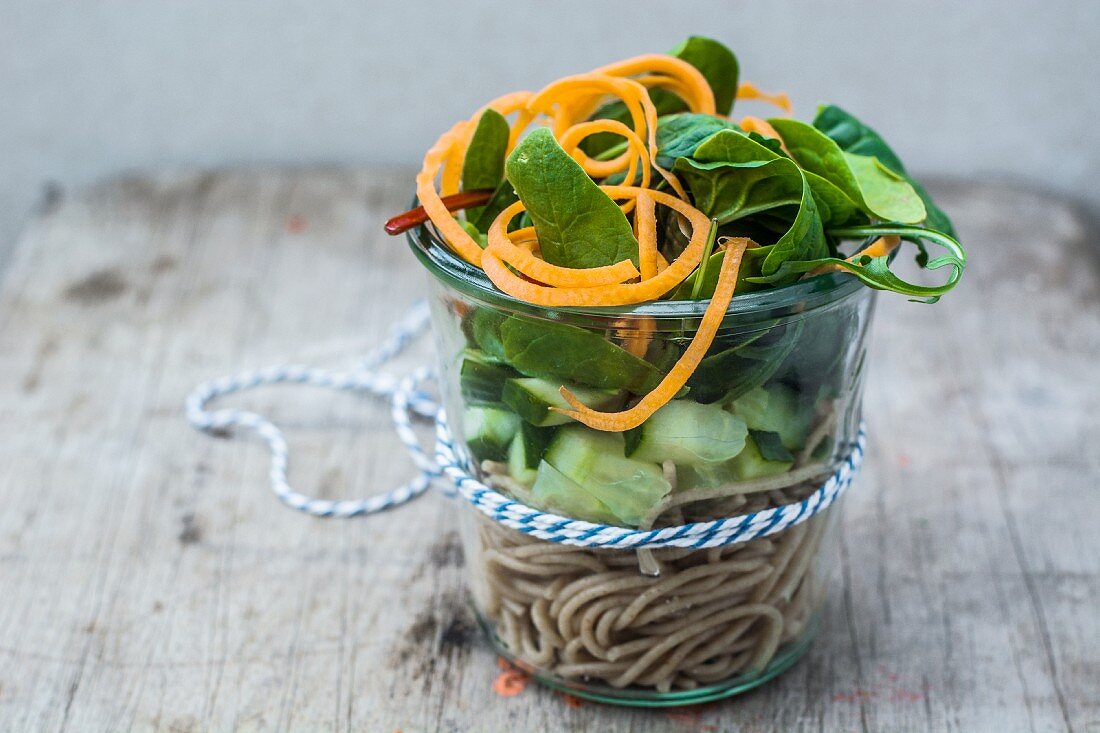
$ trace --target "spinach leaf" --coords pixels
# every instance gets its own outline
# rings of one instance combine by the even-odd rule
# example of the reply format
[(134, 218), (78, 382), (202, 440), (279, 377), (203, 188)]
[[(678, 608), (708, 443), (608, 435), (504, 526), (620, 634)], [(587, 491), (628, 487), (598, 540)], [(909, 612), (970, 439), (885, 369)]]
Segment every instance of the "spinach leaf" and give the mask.
[[(510, 130), (507, 120), (499, 113), (492, 109), (486, 109), (482, 114), (468, 147), (462, 166), (461, 185), (462, 190), (467, 191), (482, 189), (495, 189), (503, 182), (504, 162)], [(471, 208), (466, 210), (466, 221), (476, 223), (479, 218), (480, 208)]]
[(740, 344), (704, 358), (687, 382), (692, 398), (701, 403), (736, 399), (767, 381), (780, 367), (797, 344), (803, 329), (803, 322), (799, 321), (775, 328), (764, 335), (746, 344)]
[[(736, 95), (739, 75), (739, 67), (736, 57), (730, 49), (717, 41), (699, 36), (691, 36), (669, 53), (687, 62), (699, 70), (706, 79), (714, 95), (717, 114), (728, 115)], [(677, 95), (662, 89), (654, 88), (649, 93), (659, 116), (667, 115), (685, 111), (688, 107)], [(582, 144), (582, 148), (589, 156), (596, 156), (616, 144), (621, 138), (609, 133), (601, 133), (588, 137)], [(623, 102), (613, 102), (598, 109), (591, 119), (612, 119), (630, 125), (630, 116)]]
[(716, 132), (696, 149), (693, 158), (679, 158), (673, 168), (681, 174), (691, 189), (696, 207), (710, 217), (723, 223), (784, 206), (797, 206), (796, 213), (787, 230), (769, 250), (761, 268), (763, 275), (772, 275), (785, 260), (810, 259), (825, 256), (828, 251), (821, 219), (807, 178), (795, 162), (778, 154), (743, 134), (732, 130)]
[(878, 133), (841, 108), (834, 105), (825, 105), (820, 107), (812, 124), (837, 143), (843, 151), (855, 154), (875, 157), (886, 167), (906, 180), (913, 188), (924, 203), (927, 213), (926, 225), (955, 238), (955, 231), (949, 218), (933, 201), (931, 197), (921, 185), (908, 175), (901, 161)]
[(794, 460), (794, 454), (783, 444), (780, 433), (771, 431), (749, 430), (762, 457), (767, 460), (788, 462)]
[(658, 151), (656, 157), (657, 164), (665, 168), (671, 168), (678, 157), (692, 157), (699, 146), (716, 132), (729, 129), (740, 130), (737, 124), (727, 119), (705, 114), (681, 113), (660, 118), (657, 125), (656, 138)]
[[(481, 210), (473, 224), (482, 232), (487, 232), (490, 225), (502, 211), (513, 203), (519, 200), (514, 188), (506, 178), (500, 182), (490, 199)], [(509, 227), (509, 232), (519, 227), (518, 216)]]
[(501, 327), (507, 317), (497, 311), (484, 307), (476, 307), (464, 316), (461, 323), (461, 329), (466, 337), (469, 345), (477, 347), (493, 360), (500, 362), (505, 361), (505, 353), (500, 334)]
[[(716, 290), (724, 251), (718, 251), (710, 256), (705, 267), (697, 268), (676, 288), (668, 300), (710, 299)], [(770, 251), (770, 247), (756, 247), (745, 250), (739, 270), (735, 293), (756, 289), (747, 279), (760, 270), (760, 266)], [(701, 283), (696, 291), (696, 282), (701, 278)]]
[[(870, 157), (845, 153), (838, 144), (818, 129), (801, 121), (785, 118), (773, 118), (768, 121), (781, 136), (786, 147), (797, 163), (805, 170), (824, 179), (867, 215), (890, 221), (905, 223), (916, 223), (925, 220), (925, 207), (913, 188), (903, 179)], [(848, 222), (829, 216), (829, 225), (841, 225)], [(817, 190), (834, 192), (818, 183)]]
[(927, 262), (926, 269), (932, 270), (947, 267), (953, 268), (947, 280), (942, 285), (926, 286), (907, 282), (896, 276), (889, 268), (890, 257), (861, 257), (852, 262), (834, 256), (802, 261), (793, 258), (783, 261), (776, 271), (749, 278), (749, 282), (764, 284), (784, 284), (801, 274), (825, 265), (836, 265), (850, 272), (870, 287), (909, 295), (917, 302), (934, 303), (958, 283), (966, 264), (966, 255), (960, 244), (952, 237), (936, 229), (904, 225), (871, 225), (865, 226), (830, 229), (830, 234), (839, 237), (898, 236), (908, 241), (926, 240), (946, 248), (949, 252)]
[(906, 224), (914, 224), (926, 221), (927, 211), (923, 201), (913, 186), (901, 175), (891, 170), (875, 157), (844, 152), (844, 156), (860, 187), (867, 210), (885, 220)]
[(739, 78), (739, 67), (737, 59), (733, 52), (723, 44), (715, 40), (700, 36), (691, 36), (670, 52), (671, 55), (686, 61), (699, 70), (706, 79), (714, 94), (716, 111), (720, 115), (729, 115), (735, 99)]
[(574, 382), (603, 389), (626, 389), (637, 394), (644, 394), (656, 387), (664, 375), (653, 365), (610, 342), (600, 334), (567, 324), (539, 321), (510, 316), (500, 324), (499, 333), (505, 362), (528, 376), (564, 382)]
[(548, 128), (539, 128), (520, 141), (506, 161), (507, 176), (525, 205), (537, 232), (543, 258), (552, 264), (577, 268), (588, 268), (614, 264), (625, 259), (638, 263), (638, 243), (633, 234), (631, 224), (618, 206), (560, 146)]

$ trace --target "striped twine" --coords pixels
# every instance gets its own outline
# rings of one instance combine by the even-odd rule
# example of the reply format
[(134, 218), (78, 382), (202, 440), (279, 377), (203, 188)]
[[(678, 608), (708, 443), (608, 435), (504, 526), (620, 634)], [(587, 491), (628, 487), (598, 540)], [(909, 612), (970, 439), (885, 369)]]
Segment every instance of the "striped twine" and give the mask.
[[(276, 365), (203, 382), (190, 393), (185, 404), (187, 418), (194, 428), (211, 433), (240, 428), (252, 431), (266, 443), (271, 456), (269, 478), (272, 491), (285, 505), (316, 517), (348, 518), (377, 513), (405, 503), (423, 494), (434, 482), (445, 494), (458, 494), (490, 519), (541, 540), (576, 546), (615, 549), (678, 547), (702, 549), (736, 544), (782, 532), (831, 506), (847, 490), (862, 464), (866, 431), (861, 423), (856, 443), (831, 477), (801, 502), (739, 516), (650, 530), (632, 529), (582, 521), (543, 512), (515, 501), (477, 480), (454, 443), (444, 412), (424, 388), (435, 374), (423, 366), (400, 379), (378, 369), (399, 354), (426, 329), (429, 314), (422, 300), (396, 325), (390, 336), (350, 371), (333, 371), (298, 365)], [(330, 500), (311, 497), (294, 490), (288, 482), (289, 448), (281, 429), (258, 413), (234, 409), (207, 410), (209, 401), (262, 386), (288, 383), (389, 398), (394, 429), (417, 469), (417, 474), (402, 486), (387, 492), (357, 500)], [(424, 451), (413, 428), (413, 417), (435, 418), (435, 459)]]

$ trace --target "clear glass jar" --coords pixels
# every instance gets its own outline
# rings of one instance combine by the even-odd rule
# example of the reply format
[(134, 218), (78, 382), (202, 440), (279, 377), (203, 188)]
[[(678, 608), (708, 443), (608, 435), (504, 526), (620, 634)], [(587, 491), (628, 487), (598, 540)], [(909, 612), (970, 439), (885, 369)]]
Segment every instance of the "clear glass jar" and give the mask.
[[(665, 301), (621, 308), (544, 308), (520, 302), (496, 290), (484, 273), (453, 256), (424, 226), (408, 235), (413, 251), (431, 273), (432, 322), (438, 349), (441, 391), (456, 445), (480, 480), (529, 506), (576, 519), (644, 529), (735, 516), (798, 501), (812, 493), (849, 453), (858, 435), (868, 327), (876, 294), (846, 274), (826, 274), (787, 287), (736, 296), (705, 359), (680, 395), (641, 427), (623, 434), (596, 432), (546, 410), (563, 383), (597, 409), (616, 410), (647, 391), (690, 342), (707, 302)], [(578, 696), (618, 704), (657, 706), (689, 704), (722, 698), (755, 687), (787, 669), (806, 650), (818, 626), (836, 562), (838, 504), (777, 534), (726, 547), (706, 549), (611, 550), (573, 547), (537, 539), (501, 525), (463, 503), (463, 534), (470, 596), (481, 625), (501, 654), (545, 683)]]

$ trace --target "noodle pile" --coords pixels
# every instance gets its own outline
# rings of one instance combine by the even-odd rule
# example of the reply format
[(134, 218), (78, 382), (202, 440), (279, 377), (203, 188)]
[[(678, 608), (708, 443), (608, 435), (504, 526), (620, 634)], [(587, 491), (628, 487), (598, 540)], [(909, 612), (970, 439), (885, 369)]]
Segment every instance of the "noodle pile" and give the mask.
[[(662, 692), (690, 690), (763, 671), (784, 646), (801, 641), (823, 600), (824, 580), (818, 550), (833, 513), (830, 509), (773, 536), (735, 545), (701, 550), (670, 548), (637, 551), (578, 548), (535, 539), (475, 514), (474, 536), (466, 542), (471, 588), (478, 609), (492, 626), (501, 644), (520, 662), (572, 682), (599, 682), (615, 688), (646, 688)], [(802, 500), (819, 484), (786, 475), (788, 487), (746, 495), (742, 484), (707, 491), (706, 500), (665, 505), (662, 513), (676, 522), (704, 520), (765, 509)], [(493, 472), (486, 478), (489, 483), (507, 484)]]

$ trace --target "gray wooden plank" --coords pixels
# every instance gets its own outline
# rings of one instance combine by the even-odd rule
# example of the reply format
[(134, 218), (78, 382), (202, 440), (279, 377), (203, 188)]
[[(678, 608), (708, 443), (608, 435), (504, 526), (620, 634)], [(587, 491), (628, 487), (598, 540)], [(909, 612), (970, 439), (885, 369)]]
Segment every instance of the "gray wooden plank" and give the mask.
[[(1100, 507), (1100, 389), (1100, 282), (1087, 221), (1060, 201), (1009, 188), (954, 186), (942, 190), (974, 257), (963, 287), (932, 308), (881, 297), (866, 406), (872, 441), (868, 467), (847, 501), (836, 588), (823, 631), (807, 658), (780, 679), (739, 699), (681, 711), (634, 711), (589, 704), (571, 708), (559, 695), (534, 686), (508, 700), (490, 692), (497, 666), (465, 610), (453, 505), (435, 495), (385, 516), (347, 522), (315, 520), (282, 509), (265, 490), (266, 455), (254, 442), (216, 440), (193, 433), (181, 419), (181, 399), (198, 379), (286, 358), (336, 366), (349, 364), (423, 291), (423, 277), (402, 243), (379, 235), (381, 220), (408, 200), (408, 173), (400, 171), (275, 171), (160, 175), (109, 182), (61, 200), (30, 225), (15, 251), (0, 292), (0, 583), (0, 730), (652, 731), (877, 730), (1088, 730), (1100, 724), (1100, 542), (1093, 521)], [(281, 418), (292, 432), (292, 478), (327, 495), (359, 495), (396, 484), (408, 474), (383, 406), (370, 399), (285, 388), (231, 400)]]

